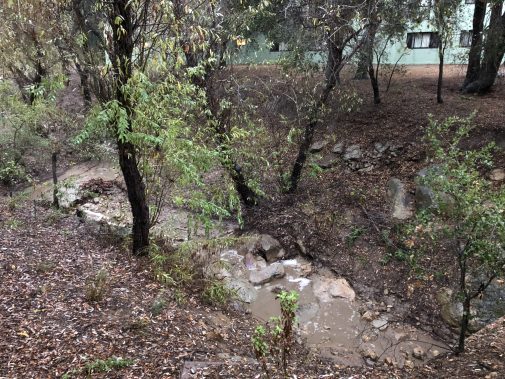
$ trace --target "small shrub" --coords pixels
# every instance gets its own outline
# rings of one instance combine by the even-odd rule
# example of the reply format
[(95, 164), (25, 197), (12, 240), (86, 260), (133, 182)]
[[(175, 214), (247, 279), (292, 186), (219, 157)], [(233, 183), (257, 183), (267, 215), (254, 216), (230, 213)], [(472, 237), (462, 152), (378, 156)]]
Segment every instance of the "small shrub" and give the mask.
[(268, 361), (272, 361), (282, 372), (285, 378), (288, 378), (288, 366), (291, 349), (294, 343), (293, 334), (293, 330), (296, 320), (296, 311), (298, 307), (299, 294), (295, 291), (288, 292), (283, 291), (276, 296), (280, 300), (281, 312), (281, 317), (272, 317), (266, 326), (258, 325), (251, 340), (256, 358), (261, 362), (263, 370), (267, 378), (270, 378), (270, 373), (268, 367)]
[(211, 281), (207, 282), (203, 291), (202, 296), (205, 301), (212, 305), (224, 306), (237, 297), (236, 290), (228, 288), (222, 281), (216, 280)]
[(108, 272), (104, 269), (100, 269), (93, 277), (89, 279), (86, 285), (85, 297), (88, 302), (98, 302), (104, 299), (105, 296), (108, 291), (109, 287), (109, 281)]

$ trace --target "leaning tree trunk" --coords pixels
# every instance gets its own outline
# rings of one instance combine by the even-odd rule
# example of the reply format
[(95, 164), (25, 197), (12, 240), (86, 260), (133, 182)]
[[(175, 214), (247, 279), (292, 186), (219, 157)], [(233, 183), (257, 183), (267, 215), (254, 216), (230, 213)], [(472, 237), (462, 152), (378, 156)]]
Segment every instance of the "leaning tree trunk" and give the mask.
[(469, 51), (467, 71), (465, 79), (462, 88), (466, 87), (470, 83), (478, 79), (480, 67), (481, 59), (483, 37), (484, 23), (486, 12), (487, 1), (483, 0), (477, 0), (475, 3), (473, 17), (473, 24), (471, 46)]
[[(125, 109), (127, 117), (127, 132), (132, 132), (131, 118), (132, 112), (132, 107), (127, 94), (123, 90), (132, 74), (132, 61), (134, 46), (134, 30), (133, 17), (129, 0), (114, 0), (110, 14), (109, 23), (113, 32), (113, 48), (111, 60), (115, 79), (115, 100)], [(146, 255), (149, 244), (150, 218), (144, 182), (137, 163), (135, 146), (119, 134), (118, 125), (115, 125), (117, 137), (119, 163), (121, 168), (127, 189), (128, 199), (131, 207), (133, 219), (132, 235), (133, 241), (132, 250), (135, 255)], [(121, 23), (117, 23), (117, 18), (121, 18)]]
[(336, 36), (328, 37), (328, 55), (325, 76), (326, 85), (322, 92), (318, 101), (315, 105), (309, 122), (305, 127), (304, 132), (297, 156), (294, 163), (286, 192), (291, 193), (296, 191), (301, 174), (309, 152), (310, 147), (312, 143), (320, 112), (322, 108), (326, 103), (332, 90), (339, 81), (339, 72), (342, 66), (342, 59), (343, 55), (342, 40)]
[(463, 89), (463, 93), (485, 93), (489, 91), (495, 82), (499, 68), (503, 59), (505, 51), (505, 14), (502, 15), (503, 1), (492, 6), (488, 32), (485, 40), (483, 57), (479, 72), (478, 78), (466, 85)]

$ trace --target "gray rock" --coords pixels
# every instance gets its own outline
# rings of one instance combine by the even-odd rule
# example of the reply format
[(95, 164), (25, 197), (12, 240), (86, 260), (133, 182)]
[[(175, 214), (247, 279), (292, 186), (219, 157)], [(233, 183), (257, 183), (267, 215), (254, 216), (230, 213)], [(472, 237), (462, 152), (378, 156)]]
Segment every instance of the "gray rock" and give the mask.
[(260, 285), (285, 276), (285, 272), (284, 267), (281, 263), (276, 262), (260, 270), (255, 271), (251, 271), (249, 275), (249, 281), (254, 285)]
[(342, 142), (340, 142), (335, 145), (334, 145), (332, 149), (332, 153), (337, 154), (342, 154), (344, 150), (344, 143)]
[(489, 178), (493, 181), (503, 181), (505, 178), (505, 170), (500, 168), (499, 169), (495, 169), (490, 172), (489, 174)]
[(317, 165), (324, 169), (328, 169), (333, 167), (338, 163), (338, 159), (335, 159), (335, 157), (330, 155), (328, 155), (323, 157), (318, 161)]
[(314, 280), (313, 284), (313, 288), (314, 294), (320, 301), (325, 302), (331, 301), (332, 298), (338, 297), (353, 301), (356, 295), (354, 291), (348, 282), (343, 278), (337, 278), (319, 277)]
[[(463, 313), (463, 306), (461, 302), (456, 300), (452, 290), (448, 288), (442, 288), (436, 295), (437, 302), (439, 303), (441, 315), (442, 319), (449, 325), (453, 327), (458, 328), (460, 325)], [(469, 331), (476, 331), (480, 329), (478, 322), (476, 318), (476, 310), (472, 307), (470, 311), (472, 316), (470, 320), (469, 327)]]
[(224, 283), (227, 288), (234, 291), (239, 299), (243, 302), (248, 303), (253, 302), (257, 298), (258, 292), (251, 283), (249, 283), (246, 279), (238, 278), (232, 278), (228, 277), (224, 279)]
[(310, 152), (313, 153), (321, 151), (328, 143), (328, 141), (320, 140), (322, 141), (317, 141), (312, 144), (309, 149)]
[(352, 145), (348, 147), (347, 146), (343, 159), (346, 160), (357, 160), (362, 158), (363, 154), (363, 153), (360, 146), (358, 145)]
[(404, 185), (400, 180), (396, 178), (389, 179), (387, 194), (390, 202), (392, 206), (392, 217), (399, 220), (405, 220), (411, 218), (413, 214), (413, 210), (409, 203), (408, 196), (407, 192)]
[[(264, 255), (268, 262), (272, 262), (285, 258), (285, 252), (280, 243), (276, 239), (266, 233), (261, 235), (254, 235), (249, 237), (246, 243), (239, 247), (238, 251), (241, 255), (245, 256), (249, 254), (258, 255)], [(250, 262), (246, 262), (246, 265), (251, 264)]]
[(378, 142), (374, 144), (374, 148), (377, 152), (381, 154), (388, 150), (390, 148), (390, 144), (391, 143), (387, 142), (384, 144)]
[(283, 259), (285, 256), (285, 252), (280, 243), (275, 239), (271, 236), (267, 234), (262, 234), (259, 239), (258, 244), (259, 251), (265, 255), (267, 262), (274, 262)]
[(388, 320), (385, 318), (381, 317), (381, 318), (376, 319), (371, 322), (372, 326), (377, 329), (382, 330), (388, 329), (387, 328), (388, 324)]
[(418, 209), (424, 209), (433, 207), (435, 203), (435, 194), (429, 187), (422, 185), (417, 185), (416, 188), (415, 196), (416, 206)]
[(448, 194), (444, 193), (440, 193), (436, 194), (432, 189), (426, 186), (422, 185), (417, 185), (416, 187), (415, 200), (417, 209), (425, 209), (430, 208), (435, 209), (439, 209), (445, 213), (450, 214), (454, 208), (455, 204), (454, 198)]
[(423, 349), (419, 346), (415, 346), (412, 353), (412, 356), (418, 359), (423, 359), (425, 355), (425, 353)]

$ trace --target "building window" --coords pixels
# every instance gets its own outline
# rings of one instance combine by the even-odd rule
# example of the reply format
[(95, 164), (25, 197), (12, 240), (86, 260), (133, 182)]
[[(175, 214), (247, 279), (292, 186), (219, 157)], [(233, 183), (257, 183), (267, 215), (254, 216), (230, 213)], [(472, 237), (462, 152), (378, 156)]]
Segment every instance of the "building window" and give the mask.
[(437, 32), (419, 32), (415, 33), (407, 33), (407, 47), (411, 49), (436, 48), (440, 47), (439, 46), (440, 40)]
[(472, 30), (462, 30), (460, 34), (460, 47), (469, 47), (471, 46), (472, 38)]
[(475, 4), (475, 0), (465, 0), (465, 3), (468, 4)]

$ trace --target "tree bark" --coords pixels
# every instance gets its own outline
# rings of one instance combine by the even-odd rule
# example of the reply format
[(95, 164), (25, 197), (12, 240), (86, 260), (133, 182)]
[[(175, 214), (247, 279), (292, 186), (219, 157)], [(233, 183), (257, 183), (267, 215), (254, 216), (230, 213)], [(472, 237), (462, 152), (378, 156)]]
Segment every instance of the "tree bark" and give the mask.
[[(132, 61), (134, 45), (134, 32), (133, 17), (129, 0), (114, 0), (109, 17), (109, 23), (113, 32), (113, 48), (111, 60), (116, 83), (115, 97), (118, 102), (126, 111), (128, 127), (127, 132), (132, 132), (131, 118), (132, 108), (128, 96), (123, 90), (132, 74)], [(132, 250), (135, 255), (144, 255), (148, 253), (150, 224), (149, 211), (144, 182), (137, 163), (135, 146), (119, 134), (118, 125), (114, 125), (117, 137), (119, 162), (126, 186), (133, 217), (132, 235), (133, 241)], [(122, 21), (119, 25), (116, 21), (118, 16)]]
[[(374, 55), (374, 51), (375, 39), (377, 31), (379, 26), (379, 22), (375, 16), (374, 19), (369, 28), (366, 49), (366, 53), (368, 61), (368, 74), (370, 78), (374, 99), (374, 104), (380, 104), (381, 101), (380, 94), (378, 78), (375, 70), (373, 61)], [(381, 64), (377, 61), (377, 65)]]
[(484, 54), (477, 79), (467, 84), (463, 89), (463, 93), (478, 93), (482, 94), (488, 92), (495, 82), (499, 68), (503, 59), (505, 51), (505, 14), (502, 14), (503, 2), (499, 2), (492, 6), (489, 26), (484, 45)]
[(53, 152), (51, 157), (52, 167), (53, 192), (53, 206), (57, 209), (59, 209), (60, 205), (59, 206), (58, 191), (58, 187), (57, 166), (57, 158), (58, 152)]
[(326, 84), (317, 103), (314, 107), (309, 123), (305, 127), (304, 132), (297, 156), (294, 163), (286, 192), (291, 193), (296, 191), (301, 175), (305, 163), (308, 155), (309, 149), (312, 143), (318, 121), (320, 111), (327, 101), (331, 92), (338, 82), (339, 78), (339, 74), (342, 64), (343, 50), (341, 38), (337, 36), (328, 37), (328, 55), (325, 73), (325, 78)]
[(462, 88), (466, 87), (470, 83), (478, 79), (479, 72), (480, 68), (483, 38), (484, 22), (486, 11), (487, 1), (483, 0), (476, 0), (475, 3), (473, 17), (473, 24), (471, 46), (469, 52), (468, 63), (466, 75)]
[(439, 48), (439, 69), (437, 87), (437, 103), (441, 104), (443, 103), (442, 92), (443, 79), (444, 61), (444, 49), (441, 45)]

